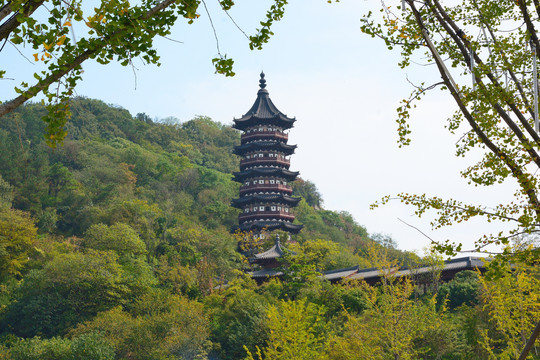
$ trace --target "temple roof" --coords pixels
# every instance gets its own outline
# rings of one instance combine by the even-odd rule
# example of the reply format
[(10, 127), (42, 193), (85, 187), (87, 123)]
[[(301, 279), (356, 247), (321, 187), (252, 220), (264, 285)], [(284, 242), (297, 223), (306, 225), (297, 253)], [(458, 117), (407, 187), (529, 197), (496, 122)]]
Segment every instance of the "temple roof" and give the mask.
[(238, 199), (233, 199), (231, 204), (233, 207), (242, 208), (243, 205), (255, 202), (264, 202), (262, 203), (271, 202), (275, 202), (287, 204), (291, 206), (296, 206), (302, 198), (298, 197), (292, 197), (287, 195), (281, 194), (255, 194), (248, 196), (242, 197)]
[(281, 244), (278, 239), (278, 241), (271, 248), (264, 252), (257, 254), (254, 255), (254, 261), (258, 260), (267, 259), (273, 259), (281, 257), (285, 254), (285, 252), (281, 245)]
[(233, 153), (239, 155), (243, 155), (249, 152), (259, 150), (273, 150), (285, 153), (287, 155), (293, 154), (295, 149), (296, 149), (297, 145), (290, 145), (282, 142), (276, 141), (256, 141), (251, 143), (235, 146)]
[(278, 167), (255, 167), (255, 168), (233, 173), (234, 177), (233, 180), (239, 182), (243, 182), (247, 178), (262, 177), (266, 177), (273, 176), (285, 179), (288, 181), (294, 181), (299, 174), (299, 172), (292, 171)]
[(259, 230), (263, 230), (271, 231), (279, 229), (286, 231), (293, 234), (297, 234), (303, 227), (303, 225), (294, 224), (289, 222), (281, 221), (255, 221), (250, 223), (245, 222), (236, 227), (233, 228), (233, 232), (238, 229), (241, 231)]
[(266, 85), (266, 81), (264, 78), (264, 73), (261, 73), (261, 78), (259, 81), (260, 85), (260, 89), (257, 94), (257, 98), (250, 110), (239, 119), (234, 119), (234, 123), (233, 127), (240, 130), (245, 130), (246, 128), (260, 124), (274, 124), (285, 129), (291, 128), (296, 120), (288, 117), (280, 111), (277, 108), (270, 99), (268, 91), (265, 89)]

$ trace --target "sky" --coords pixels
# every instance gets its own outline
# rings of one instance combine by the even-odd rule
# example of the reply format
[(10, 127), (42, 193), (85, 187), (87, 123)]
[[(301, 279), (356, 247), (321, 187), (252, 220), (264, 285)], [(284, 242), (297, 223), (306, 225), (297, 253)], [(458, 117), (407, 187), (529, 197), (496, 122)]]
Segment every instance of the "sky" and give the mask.
[[(494, 206), (512, 198), (514, 184), (505, 184), (488, 189), (470, 186), (459, 172), (474, 163), (476, 153), (470, 158), (455, 157), (455, 145), (461, 134), (451, 135), (444, 127), (446, 120), (457, 109), (447, 92), (433, 89), (411, 114), (412, 145), (399, 149), (397, 142), (396, 106), (413, 91), (412, 83), (437, 83), (440, 77), (433, 67), (414, 65), (406, 70), (398, 68), (399, 52), (387, 50), (381, 41), (360, 32), (360, 17), (371, 10), (376, 12), (381, 3), (375, 1), (345, 0), (330, 4), (322, 0), (296, 0), (287, 5), (284, 18), (273, 26), (274, 35), (263, 50), (250, 51), (245, 36), (218, 7), (217, 0), (206, 3), (218, 38), (217, 42), (207, 13), (201, 3), (200, 18), (190, 25), (181, 21), (174, 27), (169, 39), (159, 39), (154, 43), (161, 57), (161, 67), (135, 62), (136, 69), (113, 64), (103, 66), (91, 61), (84, 64), (83, 80), (77, 88), (77, 94), (93, 98), (128, 109), (133, 115), (143, 112), (155, 119), (174, 117), (183, 122), (202, 114), (222, 123), (230, 124), (249, 110), (256, 97), (260, 72), (264, 70), (271, 99), (280, 110), (297, 121), (289, 136), (289, 143), (299, 145), (291, 160), (291, 170), (300, 171), (301, 177), (314, 182), (323, 196), (325, 209), (349, 212), (370, 234), (381, 233), (392, 236), (400, 249), (414, 251), (421, 255), (431, 241), (418, 230), (435, 240), (450, 240), (463, 243), (465, 248), (472, 248), (473, 241), (484, 233), (498, 231), (501, 226), (474, 221), (449, 228), (431, 230), (430, 217), (417, 218), (412, 208), (395, 201), (373, 210), (369, 206), (384, 196), (404, 192), (451, 198), (469, 203)], [(8, 72), (5, 77), (16, 79), (0, 81), (0, 101), (14, 97), (12, 88), (25, 79), (29, 81), (36, 67), (8, 46), (0, 54), (0, 63)], [(266, 1), (240, 0), (229, 13), (245, 33), (254, 34), (270, 3)], [(217, 44), (221, 53), (234, 58), (236, 77), (215, 74), (211, 59), (217, 56)], [(31, 48), (22, 50), (31, 58)]]

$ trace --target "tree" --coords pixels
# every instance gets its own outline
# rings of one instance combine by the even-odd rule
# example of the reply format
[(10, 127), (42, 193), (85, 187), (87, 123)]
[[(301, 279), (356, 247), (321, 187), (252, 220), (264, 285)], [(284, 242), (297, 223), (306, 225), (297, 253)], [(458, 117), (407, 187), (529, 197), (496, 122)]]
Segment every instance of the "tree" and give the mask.
[(313, 207), (318, 209), (322, 206), (323, 202), (322, 196), (314, 183), (308, 180), (306, 180), (299, 178), (292, 183), (293, 193), (295, 196), (299, 196), (303, 197), (308, 204)]
[(201, 304), (161, 291), (153, 291), (138, 299), (132, 308), (131, 314), (118, 307), (100, 313), (90, 321), (80, 325), (71, 331), (71, 335), (76, 335), (75, 339), (94, 333), (104, 334), (116, 352), (117, 358), (126, 359), (205, 359), (206, 343), (208, 336), (208, 321), (205, 315)]
[(13, 187), (6, 181), (0, 176), (0, 209), (5, 208), (10, 208), (13, 200)]
[[(328, 353), (330, 346), (329, 336), (331, 332), (327, 322), (324, 319), (325, 308), (302, 300), (297, 301), (282, 301), (277, 305), (271, 305), (268, 310), (268, 324), (270, 331), (269, 339), (266, 346), (261, 353), (259, 348), (257, 352), (257, 360), (262, 360), (262, 353), (265, 359), (286, 360), (307, 360), (315, 359), (319, 360), (330, 359)], [(255, 358), (249, 350), (246, 360), (254, 360)]]
[(37, 230), (29, 214), (18, 210), (10, 209), (4, 209), (0, 208), (0, 279), (6, 276), (16, 276), (20, 275), (22, 270), (29, 259), (30, 253), (36, 240)]
[[(427, 64), (435, 64), (443, 81), (430, 85), (416, 86), (411, 95), (397, 110), (397, 118), (400, 147), (410, 143), (408, 122), (410, 109), (431, 89), (438, 86), (448, 90), (458, 109), (446, 126), (452, 133), (465, 132), (458, 142), (456, 156), (463, 156), (474, 149), (480, 149), (484, 155), (482, 159), (461, 173), (474, 186), (490, 186), (511, 179), (518, 187), (514, 200), (507, 204), (502, 204), (493, 209), (456, 200), (402, 193), (397, 196), (401, 201), (417, 208), (417, 215), (422, 216), (429, 210), (435, 210), (437, 215), (433, 222), (435, 229), (482, 216), (488, 221), (508, 222), (515, 225), (511, 231), (488, 234), (477, 240), (475, 250), (481, 251), (489, 244), (507, 244), (510, 238), (519, 234), (539, 232), (540, 207), (537, 169), (540, 165), (540, 136), (534, 126), (535, 108), (534, 104), (532, 67), (534, 60), (540, 53), (540, 45), (535, 28), (534, 14), (540, 14), (540, 9), (530, 2), (471, 0), (444, 6), (440, 0), (406, 1), (406, 8), (396, 12), (385, 4), (379, 19), (370, 13), (364, 16), (362, 30), (372, 36), (383, 38), (389, 49), (397, 47), (401, 48), (402, 61), (398, 64), (403, 68), (408, 67), (420, 56), (427, 56)], [(451, 255), (462, 249), (461, 244), (447, 243), (438, 244), (440, 249)], [(533, 44), (534, 56), (525, 44)], [(382, 204), (391, 200), (389, 195), (383, 199)], [(516, 25), (509, 31), (505, 31), (510, 24)]]
[(258, 294), (255, 282), (248, 276), (244, 274), (227, 284), (229, 285), (223, 293), (211, 295), (204, 299), (205, 307), (210, 315), (212, 327), (212, 340), (219, 344), (219, 358), (224, 360), (231, 359), (241, 359), (246, 353), (245, 348), (255, 352), (257, 346), (261, 346), (268, 337), (269, 330), (268, 325), (267, 309), (270, 302), (265, 296)]
[[(115, 60), (125, 66), (132, 65), (132, 59), (141, 56), (145, 62), (159, 65), (159, 56), (153, 46), (153, 41), (156, 36), (165, 36), (170, 33), (170, 29), (179, 18), (185, 18), (190, 24), (200, 16), (197, 12), (200, 0), (187, 0), (179, 2), (174, 0), (164, 0), (144, 1), (137, 5), (132, 5), (126, 0), (102, 1), (89, 12), (81, 0), (65, 3), (59, 0), (35, 0), (27, 2), (19, 0), (1, 0), (0, 6), (0, 41), (4, 43), (9, 42), (16, 46), (31, 46), (34, 50), (33, 59), (37, 63), (43, 64), (42, 70), (33, 74), (37, 81), (33, 84), (23, 83), (15, 90), (20, 94), (15, 98), (0, 104), (0, 118), (42, 92), (47, 99), (48, 114), (43, 118), (47, 125), (47, 140), (51, 147), (62, 141), (66, 134), (64, 127), (70, 115), (69, 106), (69, 99), (82, 75), (81, 64), (92, 58), (103, 65)], [(278, 21), (283, 17), (286, 0), (274, 0), (256, 35), (249, 37), (249, 45), (251, 49), (260, 49), (269, 39), (272, 34), (271, 27), (274, 21)], [(232, 69), (233, 60), (218, 52), (218, 57), (212, 59), (217, 72), (229, 76), (235, 75)], [(235, 3), (230, 0), (219, 0), (223, 11), (229, 10)], [(75, 35), (74, 28), (85, 29), (85, 33)], [(0, 79), (6, 75), (6, 69), (0, 69)], [(47, 9), (47, 15), (40, 16), (40, 9)]]
[(99, 312), (109, 309), (125, 302), (130, 293), (125, 280), (123, 271), (116, 261), (117, 256), (111, 252), (90, 252), (86, 254), (76, 253), (60, 254), (45, 265), (43, 269), (33, 270), (26, 276), (15, 293), (16, 300), (7, 307), (5, 315), (0, 324), (3, 330), (12, 332), (20, 336), (30, 337), (38, 335), (50, 337), (62, 334), (71, 327), (94, 316)]
[(393, 360), (418, 359), (422, 355), (423, 349), (418, 344), (426, 335), (433, 331), (441, 331), (444, 314), (435, 312), (435, 298), (429, 299), (425, 302), (413, 299), (414, 286), (410, 280), (406, 278), (402, 280), (386, 281), (376, 287), (361, 283), (359, 285), (365, 295), (369, 307), (360, 316), (346, 313), (347, 319), (344, 328), (344, 335), (337, 339), (331, 355), (333, 359), (356, 359), (359, 354), (364, 354), (364, 359), (376, 360), (395, 359)]
[(114, 350), (102, 333), (94, 332), (81, 335), (72, 339), (59, 338), (43, 339), (36, 337), (29, 339), (22, 339), (15, 343), (13, 347), (9, 350), (9, 359), (14, 360), (110, 360), (114, 359)]
[(488, 353), (491, 358), (504, 359), (517, 359), (528, 340), (530, 332), (540, 317), (540, 281), (538, 276), (539, 272), (536, 266), (528, 266), (515, 262), (512, 267), (505, 263), (503, 276), (498, 275), (499, 269), (495, 268), (495, 277), (489, 266), (486, 275), (478, 278), (481, 286), (481, 297), (484, 310), (489, 313), (490, 328), (481, 330), (480, 345)]
[[(426, 62), (436, 66), (442, 80), (430, 85), (422, 84), (415, 87), (410, 97), (404, 100), (397, 110), (399, 142), (401, 146), (410, 144), (408, 120), (415, 101), (437, 86), (447, 89), (458, 109), (446, 126), (452, 133), (465, 132), (458, 141), (456, 156), (464, 156), (474, 149), (483, 152), (482, 159), (461, 173), (474, 186), (489, 186), (511, 180), (518, 186), (513, 201), (491, 209), (485, 206), (449, 199), (402, 193), (397, 196), (402, 202), (416, 207), (416, 213), (420, 216), (433, 209), (437, 214), (432, 224), (436, 229), (481, 216), (488, 221), (513, 223), (512, 229), (484, 235), (476, 241), (474, 251), (485, 251), (487, 245), (507, 245), (512, 237), (539, 232), (540, 228), (540, 208), (538, 176), (540, 140), (538, 120), (538, 83), (536, 65), (540, 52), (540, 41), (537, 30), (540, 7), (537, 0), (498, 1), (478, 0), (455, 2), (444, 5), (442, 0), (403, 0), (395, 11), (384, 2), (379, 18), (370, 13), (363, 17), (362, 30), (371, 36), (383, 39), (389, 49), (400, 47), (402, 59), (398, 66), (405, 68), (416, 62), (421, 55)], [(505, 250), (502, 255), (507, 259), (514, 257), (537, 263), (540, 252), (538, 248), (529, 247), (519, 251)], [(461, 244), (448, 241), (436, 245), (449, 256), (463, 249)], [(392, 198), (388, 195), (380, 202), (387, 203)], [(537, 336), (540, 329), (540, 322), (533, 334)]]
[(120, 223), (116, 223), (109, 227), (108, 225), (100, 224), (92, 225), (88, 230), (85, 237), (82, 241), (82, 246), (98, 250), (111, 250), (116, 252), (121, 257), (135, 257), (143, 255), (147, 252), (145, 244), (139, 237), (136, 231), (128, 225)]

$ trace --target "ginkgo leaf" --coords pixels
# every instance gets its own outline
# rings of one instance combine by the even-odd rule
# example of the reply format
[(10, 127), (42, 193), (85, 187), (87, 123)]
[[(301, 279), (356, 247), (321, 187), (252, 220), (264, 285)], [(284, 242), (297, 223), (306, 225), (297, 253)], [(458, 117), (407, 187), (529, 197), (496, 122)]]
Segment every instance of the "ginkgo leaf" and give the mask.
[(65, 26), (72, 26), (72, 23), (68, 20), (62, 25)]
[(57, 45), (63, 45), (63, 43), (64, 43), (66, 39), (66, 35), (64, 35), (57, 41)]

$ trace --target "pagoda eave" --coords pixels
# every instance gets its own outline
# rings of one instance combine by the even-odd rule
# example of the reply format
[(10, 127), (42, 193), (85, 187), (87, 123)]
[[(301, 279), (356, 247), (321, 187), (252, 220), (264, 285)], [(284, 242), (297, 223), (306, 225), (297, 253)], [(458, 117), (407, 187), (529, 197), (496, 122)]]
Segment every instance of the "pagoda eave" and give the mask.
[(276, 141), (258, 141), (233, 147), (234, 148), (233, 153), (241, 156), (249, 152), (258, 151), (265, 151), (272, 150), (281, 152), (287, 155), (292, 155), (297, 147), (297, 145), (292, 145), (286, 144), (282, 142)]
[(264, 176), (270, 176), (279, 177), (284, 179), (288, 181), (294, 181), (300, 173), (281, 168), (271, 167), (267, 168), (254, 168), (247, 170), (233, 173), (234, 177), (233, 180), (237, 182), (242, 182), (246, 179)]
[(281, 230), (286, 231), (292, 234), (297, 234), (303, 227), (303, 225), (289, 223), (289, 222), (258, 221), (251, 223), (243, 223), (238, 226), (233, 227), (232, 231), (259, 231), (263, 230), (268, 231)]
[(231, 205), (237, 208), (241, 208), (246, 205), (257, 201), (263, 203), (275, 202), (285, 204), (291, 206), (296, 206), (300, 202), (301, 198), (299, 197), (292, 197), (287, 195), (279, 194), (254, 194), (256, 195), (242, 197), (237, 199), (233, 199)]
[(241, 118), (232, 120), (234, 121), (233, 128), (240, 130), (244, 130), (249, 127), (260, 125), (274, 125), (280, 127), (284, 129), (289, 129), (293, 127), (296, 120), (295, 118), (290, 118), (282, 114), (280, 114), (270, 117), (261, 117), (248, 114)]

